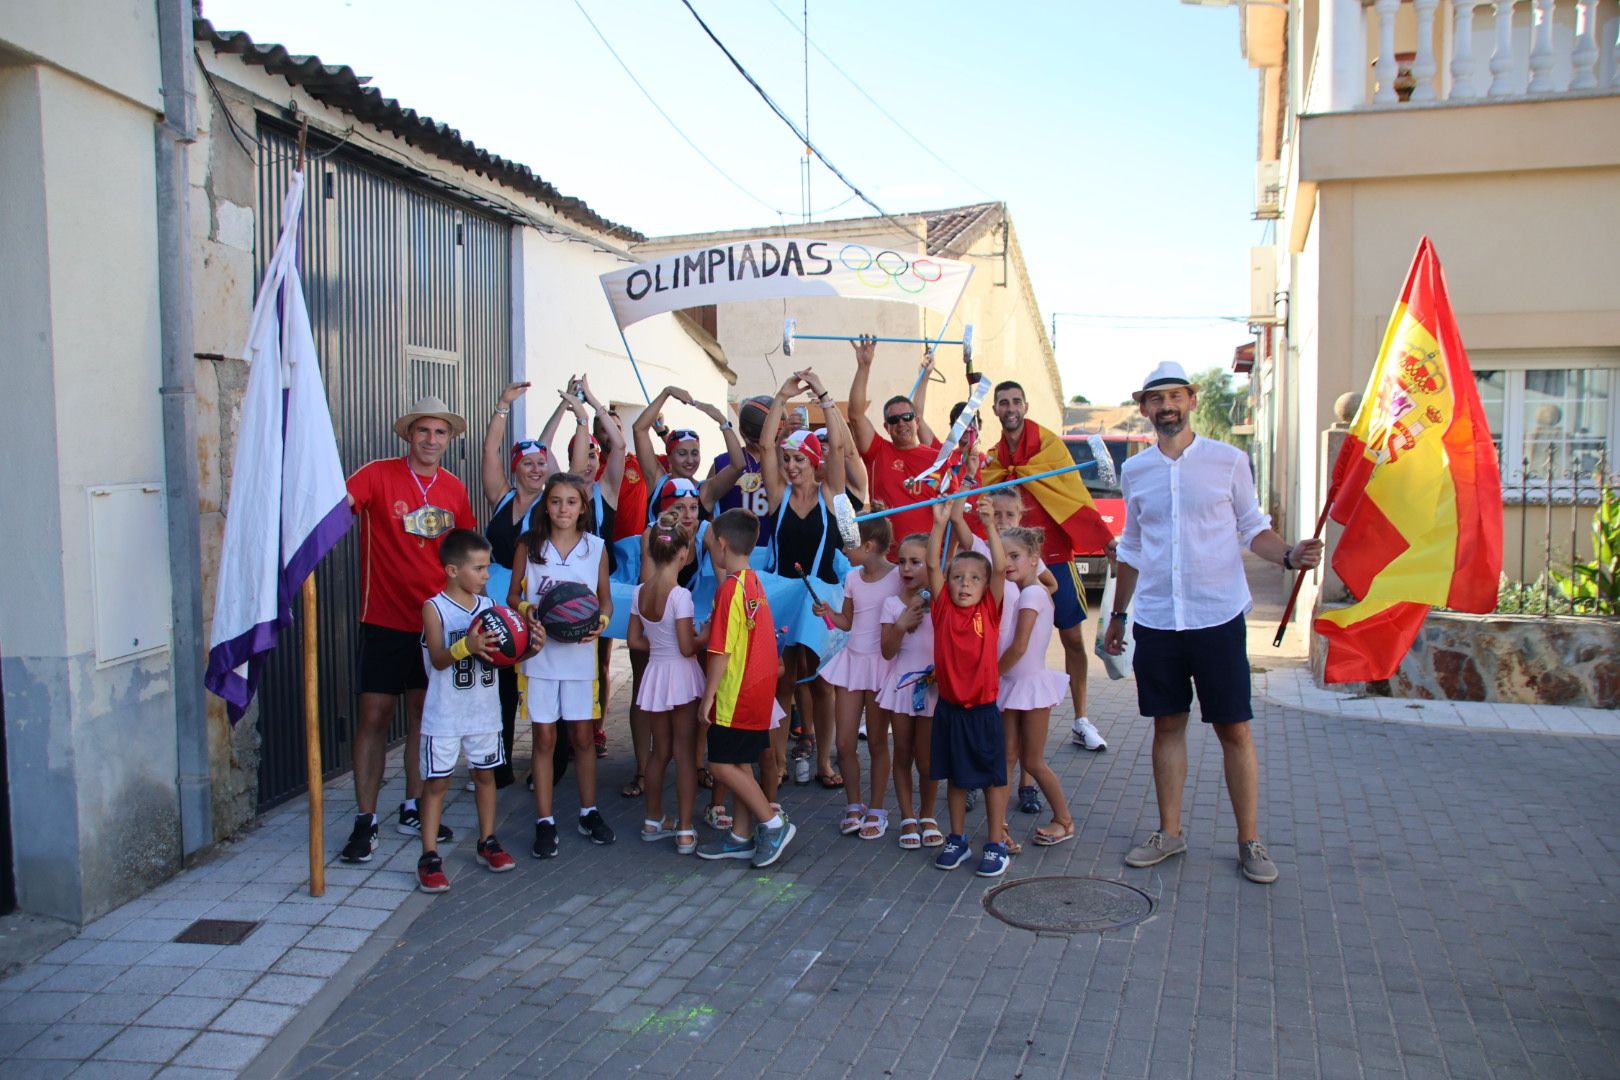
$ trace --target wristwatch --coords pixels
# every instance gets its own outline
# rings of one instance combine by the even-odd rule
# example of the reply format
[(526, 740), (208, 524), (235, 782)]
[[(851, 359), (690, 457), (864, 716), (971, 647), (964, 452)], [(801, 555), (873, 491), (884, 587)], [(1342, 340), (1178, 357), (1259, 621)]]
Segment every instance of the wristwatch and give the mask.
[(1282, 564), (1286, 571), (1293, 571), (1295, 568), (1291, 562), (1290, 557), (1292, 548), (1291, 546), (1283, 552)]
[(728, 431), (733, 429), (734, 425), (730, 420), (724, 420), (719, 426), (722, 431)]
[(498, 404), (494, 409), (495, 414), (504, 416), (509, 414), (511, 410), (510, 406)]
[(1128, 618), (1128, 611), (1112, 611), (1110, 617), (1112, 621), (1126, 621)]

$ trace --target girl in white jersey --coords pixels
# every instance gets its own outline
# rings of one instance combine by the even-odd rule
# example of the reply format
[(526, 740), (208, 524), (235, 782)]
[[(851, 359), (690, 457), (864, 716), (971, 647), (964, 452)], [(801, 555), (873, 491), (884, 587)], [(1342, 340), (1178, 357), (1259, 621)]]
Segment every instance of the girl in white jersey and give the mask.
[[(580, 796), (578, 830), (597, 844), (613, 843), (614, 835), (596, 807), (596, 762), (592, 725), (596, 712), (596, 641), (612, 610), (605, 542), (592, 532), (589, 485), (576, 474), (560, 473), (548, 477), (541, 496), (542, 511), (516, 545), (508, 603), (529, 615), (532, 633), (540, 642), (539, 652), (522, 662), (520, 714), (531, 722), (534, 760), (533, 775), (537, 815), (534, 858), (552, 858), (559, 852), (553, 808), (552, 758), (558, 722), (567, 722)], [(543, 595), (562, 582), (576, 582), (595, 589), (601, 608), (601, 620), (596, 630), (579, 642), (550, 641), (531, 610)]]

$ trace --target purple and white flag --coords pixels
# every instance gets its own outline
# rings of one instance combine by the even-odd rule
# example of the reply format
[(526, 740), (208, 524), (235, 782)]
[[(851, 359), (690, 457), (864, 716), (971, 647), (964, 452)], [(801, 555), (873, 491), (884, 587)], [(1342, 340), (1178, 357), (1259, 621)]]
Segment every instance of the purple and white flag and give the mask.
[(304, 174), (294, 172), (283, 207), (281, 232), (254, 305), (245, 353), (251, 369), (242, 411), (214, 609), (206, 687), (226, 701), (233, 724), (243, 715), (256, 690), (264, 655), (276, 646), (281, 631), (292, 624), (292, 603), (306, 577), (350, 528), (352, 513), (297, 267), (298, 230), (303, 204)]

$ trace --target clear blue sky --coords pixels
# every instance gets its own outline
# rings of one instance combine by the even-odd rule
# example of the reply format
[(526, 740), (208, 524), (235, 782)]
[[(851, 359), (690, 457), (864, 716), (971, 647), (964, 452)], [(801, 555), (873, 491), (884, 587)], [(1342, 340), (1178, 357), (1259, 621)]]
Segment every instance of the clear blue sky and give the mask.
[[(1176, 316), (1241, 315), (1247, 306), (1247, 248), (1260, 240), (1261, 226), (1251, 221), (1257, 81), (1239, 54), (1236, 11), (1189, 7), (1172, 0), (1076, 0), (1054, 3), (809, 0), (809, 38), (951, 168), (945, 168), (886, 118), (812, 48), (809, 63), (811, 136), (831, 160), (890, 213), (992, 200), (1008, 203), (1043, 312)], [(745, 194), (694, 153), (633, 85), (571, 0), (203, 0), (214, 25), (352, 66), (388, 96), (454, 127), (481, 146), (528, 165), (564, 192), (649, 235), (776, 225), (800, 220), (800, 146), (705, 36), (679, 0), (580, 0), (609, 42), (689, 137), (749, 194)], [(1066, 395), (1083, 393), (1099, 404), (1116, 404), (1161, 359), (1179, 359), (1191, 370), (1226, 364), (1247, 335), (1243, 324), (1143, 324), (1058, 318), (1057, 339)], [(795, 120), (804, 112), (803, 0), (693, 0), (716, 33)], [(811, 182), (812, 205), (822, 219), (870, 213), (818, 163)]]

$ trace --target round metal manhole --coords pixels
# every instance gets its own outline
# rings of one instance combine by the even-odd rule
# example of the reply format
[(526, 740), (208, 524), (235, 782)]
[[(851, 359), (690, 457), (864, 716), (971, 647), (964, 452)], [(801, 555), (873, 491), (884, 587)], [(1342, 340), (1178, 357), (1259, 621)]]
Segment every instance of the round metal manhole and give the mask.
[(1153, 911), (1154, 901), (1145, 892), (1119, 881), (1092, 877), (1048, 876), (1016, 880), (997, 887), (984, 894), (984, 906), (991, 915), (1010, 925), (1031, 931), (1065, 933), (1098, 932), (1130, 925), (1145, 919)]

